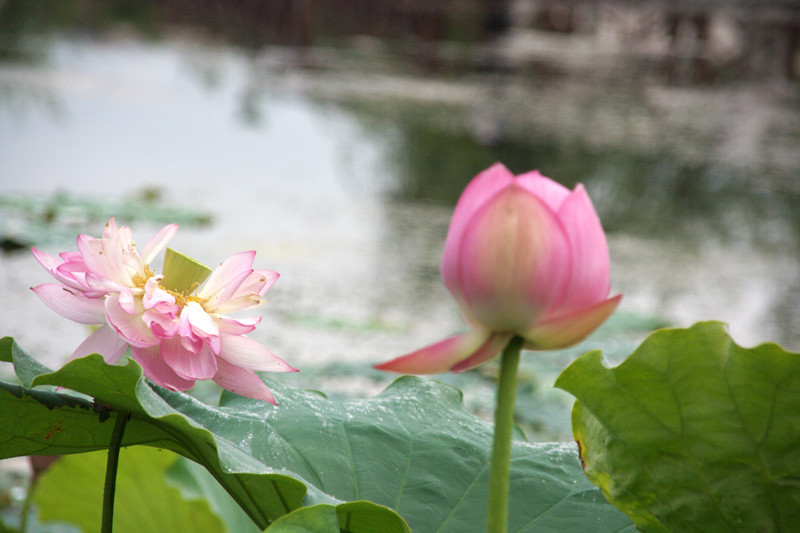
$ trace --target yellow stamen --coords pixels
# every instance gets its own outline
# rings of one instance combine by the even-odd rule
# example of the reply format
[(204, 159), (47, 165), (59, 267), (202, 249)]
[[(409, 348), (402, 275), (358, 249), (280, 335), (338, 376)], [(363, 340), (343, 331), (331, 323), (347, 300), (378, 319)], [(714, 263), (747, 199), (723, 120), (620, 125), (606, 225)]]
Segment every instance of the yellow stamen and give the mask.
[(162, 285), (158, 287), (170, 294), (175, 298), (175, 303), (183, 308), (187, 306), (191, 302), (196, 302), (203, 306), (208, 300), (208, 298), (200, 298), (202, 297), (189, 293), (196, 291), (199, 283), (195, 283), (184, 292), (177, 292), (167, 288)]
[(134, 284), (137, 288), (144, 288), (148, 280), (156, 274), (148, 265), (144, 265), (144, 271), (143, 276), (137, 273), (132, 276), (132, 280)]

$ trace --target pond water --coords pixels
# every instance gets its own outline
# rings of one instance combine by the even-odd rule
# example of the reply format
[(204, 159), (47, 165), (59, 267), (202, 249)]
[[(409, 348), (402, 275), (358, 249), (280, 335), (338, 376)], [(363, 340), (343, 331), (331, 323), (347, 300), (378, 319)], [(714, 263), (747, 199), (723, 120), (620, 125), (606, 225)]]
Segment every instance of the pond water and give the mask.
[[(726, 321), (735, 340), (747, 346), (771, 340), (800, 351), (800, 186), (797, 160), (800, 117), (796, 88), (778, 90), (753, 84), (708, 88), (615, 85), (599, 87), (585, 79), (543, 79), (493, 72), (431, 75), (401, 66), (368, 43), (345, 50), (296, 50), (274, 46), (248, 51), (180, 32), (153, 42), (125, 32), (98, 36), (57, 36), (25, 40), (37, 62), (0, 61), (0, 236), (12, 243), (33, 244), (51, 253), (72, 249), (78, 232), (99, 236), (107, 216), (114, 214), (143, 241), (174, 215), (183, 225), (170, 246), (211, 265), (241, 250), (257, 250), (256, 265), (282, 273), (259, 312), (264, 321), (252, 335), (302, 371), (286, 380), (298, 386), (319, 386), (332, 393), (369, 396), (393, 378), (364, 368), (464, 329), (458, 312), (440, 281), (438, 265), (452, 207), (467, 181), (498, 159), (518, 173), (535, 168), (568, 186), (584, 182), (608, 231), (614, 293), (625, 293), (617, 319), (582, 347), (531, 367), (530, 387), (547, 396), (554, 374), (584, 348), (600, 347), (616, 362), (653, 328), (663, 325), (685, 326), (707, 319)], [(0, 327), (45, 364), (60, 365), (88, 331), (47, 310), (28, 288), (50, 280), (26, 250), (0, 255), (0, 298), (5, 302)], [(493, 401), (479, 374), (456, 382), (475, 392), (467, 401), (489, 407)], [(549, 437), (568, 438), (568, 422), (531, 421)], [(565, 414), (569, 400), (558, 397), (558, 416)]]

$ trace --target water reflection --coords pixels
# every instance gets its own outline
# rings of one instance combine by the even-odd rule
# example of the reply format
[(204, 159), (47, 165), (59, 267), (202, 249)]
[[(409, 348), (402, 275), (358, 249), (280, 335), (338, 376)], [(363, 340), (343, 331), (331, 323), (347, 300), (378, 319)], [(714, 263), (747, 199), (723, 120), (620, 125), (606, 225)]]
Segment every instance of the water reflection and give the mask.
[[(438, 276), (438, 264), (452, 206), (469, 178), (498, 159), (518, 173), (535, 167), (570, 187), (579, 181), (587, 186), (610, 236), (614, 292), (624, 292), (622, 323), (638, 317), (637, 327), (619, 327), (592, 341), (620, 358), (649, 327), (666, 323), (684, 326), (705, 318), (728, 321), (735, 338), (746, 345), (773, 339), (800, 350), (800, 268), (800, 181), (800, 118), (795, 85), (676, 86), (658, 80), (576, 73), (559, 61), (575, 51), (562, 41), (519, 27), (534, 49), (512, 45), (499, 51), (436, 44), (437, 69), (391, 50), (396, 44), (362, 38), (337, 48), (263, 46), (264, 35), (242, 50), (210, 39), (216, 28), (189, 33), (166, 22), (160, 9), (173, 14), (181, 2), (137, 3), (136, 14), (69, 11), (20, 15), (26, 22), (11, 30), (6, 16), (3, 37), (14, 49), (0, 65), (0, 194), (7, 198), (49, 197), (57, 189), (99, 205), (93, 223), (79, 229), (96, 235), (115, 207), (149, 186), (162, 190), (164, 204), (209, 214), (214, 223), (208, 228), (182, 228), (174, 246), (211, 264), (242, 249), (256, 249), (259, 264), (284, 274), (271, 292), (257, 338), (295, 366), (337, 365), (344, 380), (350, 370), (410, 350), (464, 327)], [(27, 255), (1, 256), (0, 299), (15, 302), (15, 314), (3, 318), (4, 331), (55, 366), (85, 337), (84, 329), (50, 314), (26, 288), (48, 280)], [(30, 27), (30, 20), (63, 28), (62, 16), (84, 31), (45, 38)], [(362, 395), (378, 390), (389, 376), (348, 385)], [(10, 211), (0, 212), (0, 228), (7, 233), (27, 229), (9, 225)], [(8, 1), (0, 6), (36, 10), (47, 4)], [(549, 386), (554, 368), (535, 368), (537, 379)], [(151, 233), (153, 223), (135, 221), (135, 232)], [(158, 34), (159, 40), (145, 39), (129, 25)], [(472, 39), (481, 44), (488, 36), (480, 23)], [(124, 32), (109, 22), (121, 18), (128, 22)], [(73, 245), (62, 242), (48, 245), (56, 252)], [(31, 324), (43, 325), (51, 334), (45, 338)], [(552, 359), (560, 364), (575, 353)]]

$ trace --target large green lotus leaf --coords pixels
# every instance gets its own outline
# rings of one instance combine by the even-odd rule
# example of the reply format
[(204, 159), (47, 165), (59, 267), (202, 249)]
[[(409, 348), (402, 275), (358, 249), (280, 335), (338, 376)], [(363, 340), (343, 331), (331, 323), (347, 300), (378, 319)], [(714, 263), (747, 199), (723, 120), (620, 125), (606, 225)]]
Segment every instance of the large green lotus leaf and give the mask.
[[(106, 448), (118, 409), (132, 413), (123, 445), (141, 444), (170, 449), (204, 466), (261, 528), (304, 506), (334, 505), (339, 525), (353, 531), (408, 531), (406, 524), (391, 509), (403, 516), (414, 531), (464, 532), (483, 529), (485, 520), (492, 427), (463, 408), (460, 391), (437, 382), (410, 377), (399, 378), (381, 394), (368, 400), (333, 402), (316, 392), (300, 391), (269, 381), (279, 406), (224, 392), (218, 408), (203, 404), (185, 394), (163, 390), (142, 378), (141, 369), (133, 360), (122, 366), (108, 366), (96, 355), (74, 360), (55, 372), (34, 375), (41, 370), (14, 342), (0, 341), (0, 359), (13, 360), (23, 387), (0, 383), (0, 458), (31, 454), (63, 454)], [(532, 444), (518, 439), (513, 443), (511, 473), (510, 531), (576, 532), (635, 531), (629, 519), (607, 503), (600, 492), (583, 477), (574, 444)], [(80, 392), (95, 401), (29, 388), (46, 384)]]
[(615, 369), (604, 367), (600, 352), (590, 352), (573, 362), (557, 380), (556, 385), (578, 398), (573, 411), (573, 431), (580, 444), (588, 478), (601, 488), (609, 501), (628, 514), (642, 531), (738, 531), (745, 532), (794, 531), (800, 523), (800, 354), (789, 353), (773, 343), (746, 350), (733, 342), (722, 323), (705, 322), (688, 329), (661, 330), (652, 334), (632, 355)]
[(378, 531), (389, 531), (401, 527), (400, 523), (392, 525), (386, 524), (378, 526), (380, 518), (379, 514), (371, 515), (373, 513), (380, 513), (380, 508), (371, 502), (360, 501), (336, 506), (325, 504), (320, 504), (301, 508), (280, 518), (267, 528), (266, 533), (309, 533), (332, 532), (357, 533), (374, 533)]
[(203, 466), (179, 456), (166, 472), (166, 480), (168, 484), (179, 489), (183, 497), (188, 500), (203, 499), (208, 502), (212, 511), (220, 517), (232, 533), (259, 533), (263, 530), (257, 526), (231, 496)]
[[(114, 523), (114, 533), (139, 533), (145, 531), (190, 531), (194, 533), (218, 533), (226, 531), (221, 519), (211, 511), (207, 502), (201, 499), (184, 499), (178, 489), (167, 486), (163, 474), (177, 456), (169, 452), (141, 446), (121, 449), (116, 488)], [(104, 451), (64, 456), (44, 472), (39, 479), (34, 499), (39, 509), (39, 519), (44, 522), (53, 520), (77, 525), (84, 533), (100, 532), (104, 481), (108, 453)]]
[(315, 533), (333, 531), (339, 531), (339, 524), (334, 506), (323, 504), (319, 504), (313, 506), (305, 507), (291, 513), (280, 518), (271, 526), (267, 528), (266, 533)]
[[(188, 500), (202, 498), (208, 501), (213, 511), (222, 517), (229, 530), (236, 533), (255, 532), (260, 531), (240, 508), (227, 492), (222, 488), (208, 472), (196, 463), (180, 458), (167, 472), (168, 481), (181, 489), (184, 498)], [(373, 533), (376, 524), (383, 523), (386, 531), (403, 530), (402, 519), (397, 515), (395, 524), (387, 524), (383, 507), (369, 502), (360, 501), (337, 505), (321, 504), (301, 508), (280, 518), (269, 527), (267, 531), (290, 531), (292, 527), (322, 519), (328, 520), (331, 514), (336, 523), (341, 523), (342, 529), (350, 533)]]

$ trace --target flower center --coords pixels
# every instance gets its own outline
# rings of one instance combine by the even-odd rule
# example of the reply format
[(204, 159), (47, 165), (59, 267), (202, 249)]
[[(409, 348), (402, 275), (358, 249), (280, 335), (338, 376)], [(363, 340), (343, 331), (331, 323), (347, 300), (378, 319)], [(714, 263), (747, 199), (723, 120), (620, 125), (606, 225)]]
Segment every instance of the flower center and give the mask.
[[(210, 299), (200, 297), (192, 293), (196, 292), (200, 285), (200, 282), (194, 282), (185, 291), (177, 291), (166, 287), (157, 279), (159, 288), (174, 297), (176, 305), (180, 306), (181, 310), (191, 302), (195, 302), (203, 306)], [(136, 273), (132, 277), (132, 281), (136, 287), (143, 290), (150, 279), (156, 277), (155, 271), (151, 269), (149, 265), (145, 265), (143, 274)]]
[(159, 284), (159, 287), (169, 294), (173, 296), (175, 299), (176, 304), (183, 308), (191, 302), (199, 303), (205, 309), (204, 305), (208, 300), (208, 298), (204, 298), (191, 294), (191, 293), (196, 291), (199, 286), (199, 283), (195, 283), (185, 291), (181, 293), (164, 287), (163, 285)]
[(144, 265), (144, 273), (145, 274), (141, 275), (137, 273), (132, 276), (132, 280), (134, 284), (137, 288), (144, 289), (145, 286), (148, 280), (156, 274), (148, 265)]

